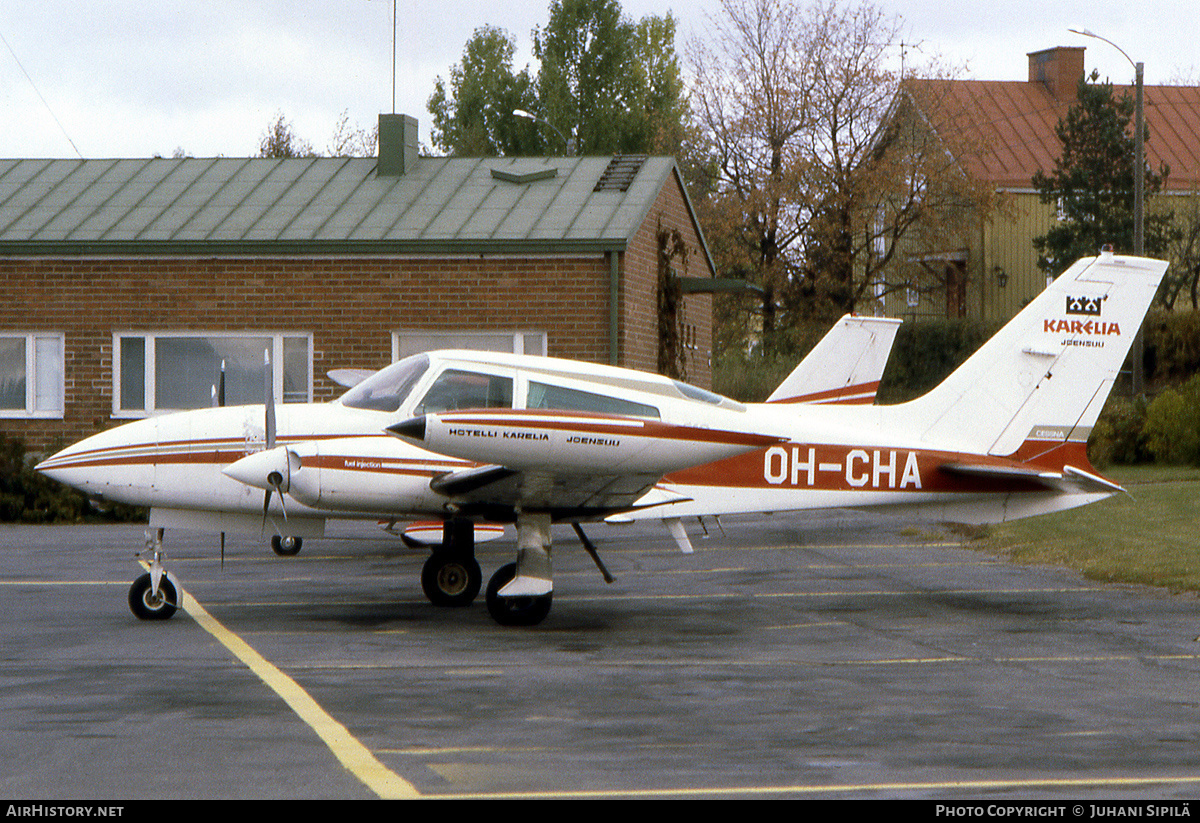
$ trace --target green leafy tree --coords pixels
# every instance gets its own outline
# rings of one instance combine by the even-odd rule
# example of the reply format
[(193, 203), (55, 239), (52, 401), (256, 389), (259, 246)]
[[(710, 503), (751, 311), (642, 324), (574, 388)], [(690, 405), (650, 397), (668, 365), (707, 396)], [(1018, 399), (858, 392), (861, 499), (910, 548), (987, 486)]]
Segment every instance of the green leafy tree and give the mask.
[(538, 105), (533, 81), (527, 68), (514, 74), (512, 62), (515, 50), (515, 41), (506, 31), (484, 25), (476, 30), (465, 46), (461, 62), (451, 67), (449, 85), (440, 76), (426, 106), (434, 118), (431, 136), (432, 144), (443, 151), (461, 156), (524, 155), (541, 154), (546, 150), (543, 138), (533, 122), (513, 115), (514, 110), (537, 111)]
[(639, 65), (635, 25), (623, 16), (617, 0), (554, 0), (550, 7), (550, 19), (545, 29), (535, 29), (533, 52), (541, 63), (538, 79), (539, 104), (546, 119), (564, 134), (574, 136), (581, 154), (628, 153), (648, 150), (647, 129), (645, 114), (645, 76)]
[[(533, 31), (533, 51), (540, 65), (535, 78), (527, 69), (513, 73), (514, 39), (502, 30), (482, 26), (467, 43), (462, 61), (451, 69), (449, 82), (439, 78), (427, 105), (433, 117), (433, 142), (440, 150), (461, 155), (582, 154), (599, 155), (621, 153), (678, 154), (699, 143), (688, 129), (686, 99), (674, 42), (676, 27), (673, 17), (648, 16), (635, 23), (623, 16), (618, 0), (553, 0), (547, 25)], [(545, 122), (539, 124), (512, 114), (515, 109), (529, 112)]]
[[(1062, 219), (1045, 234), (1034, 239), (1040, 269), (1056, 276), (1080, 257), (1093, 256), (1107, 243), (1119, 252), (1130, 253), (1134, 248), (1134, 130), (1131, 124), (1135, 104), (1126, 94), (1116, 99), (1111, 83), (1099, 83), (1095, 70), (1090, 77), (1079, 82), (1078, 99), (1055, 129), (1063, 150), (1050, 174), (1039, 172), (1031, 179), (1043, 203), (1057, 204)], [(1170, 214), (1145, 212), (1144, 253), (1154, 255), (1164, 253), (1172, 236)], [(1146, 169), (1145, 194), (1160, 192), (1169, 171), (1165, 165), (1156, 170)]]

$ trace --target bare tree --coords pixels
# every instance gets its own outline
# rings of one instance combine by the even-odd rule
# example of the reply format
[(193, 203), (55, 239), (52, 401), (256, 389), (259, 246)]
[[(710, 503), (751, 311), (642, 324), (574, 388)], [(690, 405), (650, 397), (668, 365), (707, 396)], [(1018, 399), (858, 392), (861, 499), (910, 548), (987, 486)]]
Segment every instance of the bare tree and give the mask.
[(339, 117), (326, 151), (327, 155), (333, 157), (373, 157), (376, 153), (378, 137), (378, 127), (368, 130), (356, 124), (351, 124), (348, 110), (343, 110)]
[(315, 157), (316, 155), (311, 144), (298, 138), (294, 133), (291, 122), (287, 120), (282, 112), (277, 112), (275, 119), (270, 123), (260, 140), (259, 156), (269, 158)]
[(762, 287), (761, 334), (768, 349), (780, 328), (803, 317), (825, 318), (857, 309), (864, 298), (897, 287), (885, 277), (899, 250), (908, 247), (939, 247), (972, 216), (979, 194), (964, 173), (957, 152), (963, 147), (946, 145), (937, 97), (925, 94), (929, 86), (910, 87), (890, 64), (887, 50), (899, 45), (900, 22), (868, 2), (852, 7), (830, 0), (804, 6), (771, 0), (722, 0), (723, 17), (714, 22), (714, 45), (694, 44), (690, 53), (694, 75), (693, 108), (714, 149), (718, 171), (713, 193), (704, 204), (706, 227), (723, 271), (739, 272)]
[(786, 255), (801, 235), (807, 218), (794, 197), (805, 176), (802, 134), (812, 126), (810, 104), (813, 57), (802, 9), (790, 3), (771, 0), (722, 0), (723, 16), (713, 19), (711, 42), (692, 41), (688, 54), (694, 77), (692, 89), (692, 109), (715, 157), (714, 189), (702, 207), (707, 231), (725, 269), (740, 273), (762, 288), (762, 334), (769, 340), (775, 331), (777, 299), (786, 282)]

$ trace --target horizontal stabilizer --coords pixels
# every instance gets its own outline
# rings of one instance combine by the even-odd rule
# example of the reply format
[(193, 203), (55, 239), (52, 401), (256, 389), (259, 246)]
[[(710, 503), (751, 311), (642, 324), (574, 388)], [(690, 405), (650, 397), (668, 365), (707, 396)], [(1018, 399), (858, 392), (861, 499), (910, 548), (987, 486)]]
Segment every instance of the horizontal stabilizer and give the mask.
[(997, 480), (1017, 480), (1038, 483), (1049, 488), (1057, 488), (1056, 481), (1063, 479), (1060, 472), (1035, 469), (1018, 466), (1003, 466), (984, 464), (948, 463), (940, 466), (941, 470), (957, 475)]
[(1065, 478), (1074, 481), (1086, 490), (1107, 490), (1115, 493), (1126, 491), (1120, 485), (1099, 476), (1071, 466), (1064, 466), (1063, 473)]
[(939, 466), (941, 470), (962, 476), (998, 480), (1016, 481), (1037, 484), (1047, 489), (1066, 492), (1097, 493), (1114, 493), (1126, 491), (1121, 486), (1100, 476), (1069, 465), (1058, 471), (1016, 465), (1010, 466), (985, 464), (950, 463)]
[(349, 368), (331, 370), (327, 372), (327, 376), (336, 383), (346, 388), (352, 388), (375, 373), (374, 371), (369, 369)]

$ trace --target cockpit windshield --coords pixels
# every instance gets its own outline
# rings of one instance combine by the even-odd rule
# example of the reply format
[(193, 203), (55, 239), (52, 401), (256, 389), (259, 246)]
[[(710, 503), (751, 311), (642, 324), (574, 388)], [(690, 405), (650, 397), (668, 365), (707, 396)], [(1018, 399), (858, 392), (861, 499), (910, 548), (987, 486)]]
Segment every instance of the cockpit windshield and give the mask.
[(342, 405), (353, 408), (389, 412), (397, 412), (414, 385), (427, 370), (429, 366), (428, 356), (421, 354), (417, 354), (399, 361), (369, 377), (346, 392), (341, 399)]

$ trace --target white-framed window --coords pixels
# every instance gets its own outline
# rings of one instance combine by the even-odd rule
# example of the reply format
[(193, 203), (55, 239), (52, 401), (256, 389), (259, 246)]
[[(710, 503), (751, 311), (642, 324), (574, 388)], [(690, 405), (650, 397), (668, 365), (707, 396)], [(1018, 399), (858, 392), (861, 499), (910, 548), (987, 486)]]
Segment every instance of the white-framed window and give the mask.
[(446, 331), (407, 330), (393, 332), (392, 349), (393, 362), (415, 354), (442, 349), (467, 349), (471, 350), (504, 352), (545, 356), (547, 352), (547, 333), (535, 331), (484, 331), (450, 330)]
[(65, 374), (64, 334), (59, 333), (39, 332), (25, 333), (0, 332), (0, 418), (63, 418), (64, 412)]
[(115, 417), (141, 417), (165, 412), (206, 407), (215, 404), (214, 392), (219, 388), (224, 365), (224, 400), (226, 405), (263, 403), (266, 367), (264, 354), (269, 352), (272, 365), (274, 393), (277, 403), (307, 403), (312, 401), (312, 335), (307, 333), (279, 332), (217, 332), (132, 331), (113, 333), (113, 413)]

